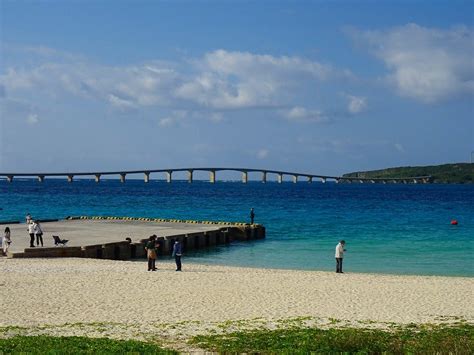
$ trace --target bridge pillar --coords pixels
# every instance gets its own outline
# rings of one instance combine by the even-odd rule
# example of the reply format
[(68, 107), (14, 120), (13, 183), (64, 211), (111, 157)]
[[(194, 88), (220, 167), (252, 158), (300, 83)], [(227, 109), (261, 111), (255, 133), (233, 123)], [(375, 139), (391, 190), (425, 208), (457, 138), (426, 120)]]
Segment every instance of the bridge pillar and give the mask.
[(280, 185), (283, 181), (283, 174), (279, 173), (277, 179), (278, 183), (280, 183)]
[(248, 181), (248, 173), (247, 171), (243, 171), (242, 174), (242, 183), (246, 184)]
[(171, 170), (166, 172), (166, 177), (167, 183), (171, 183), (172, 181), (172, 172)]
[(212, 170), (208, 173), (210, 173), (210, 183), (215, 183), (215, 178), (216, 172), (213, 170)]
[(188, 170), (188, 183), (192, 183), (193, 181), (193, 170)]
[(264, 171), (262, 173), (262, 183), (266, 183), (267, 179), (267, 173), (268, 172)]
[(324, 183), (326, 183), (327, 179), (328, 178), (321, 178), (321, 182)]
[(148, 172), (144, 172), (144, 181), (145, 183), (149, 183), (150, 173)]
[(293, 175), (293, 183), (297, 183), (298, 181), (298, 175)]
[(382, 184), (386, 184), (388, 182), (386, 180), (382, 180)]
[(68, 175), (67, 178), (68, 183), (72, 183), (74, 178), (74, 176), (72, 175)]
[(14, 176), (13, 175), (9, 175), (8, 177), (7, 175), (7, 180), (10, 184), (13, 180)]
[(40, 183), (44, 182), (44, 175), (38, 175), (38, 180)]
[(120, 182), (123, 183), (125, 182), (126, 175), (125, 173), (121, 173), (120, 176)]
[(306, 177), (308, 178), (308, 183), (312, 183), (312, 181), (313, 177), (311, 176)]
[(336, 179), (335, 181), (337, 185), (338, 184), (340, 183), (340, 179)]
[(374, 184), (375, 184), (375, 180), (371, 180), (371, 183)]
[(359, 182), (361, 184), (365, 183), (364, 182), (364, 181), (360, 179)]
[(418, 183), (418, 180), (417, 179), (413, 179), (413, 183), (416, 184)]
[(95, 174), (95, 182), (98, 183), (100, 182), (101, 175), (99, 174)]

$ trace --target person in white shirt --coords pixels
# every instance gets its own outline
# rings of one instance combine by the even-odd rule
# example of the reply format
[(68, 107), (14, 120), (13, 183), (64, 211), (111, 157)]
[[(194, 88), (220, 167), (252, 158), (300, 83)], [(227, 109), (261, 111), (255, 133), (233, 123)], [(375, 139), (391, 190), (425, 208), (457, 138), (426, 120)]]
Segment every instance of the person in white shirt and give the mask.
[(42, 239), (43, 232), (40, 224), (39, 221), (34, 221), (33, 225), (35, 236), (36, 234), (36, 244), (38, 247), (40, 243), (43, 248), (43, 237)]
[(1, 245), (2, 243), (2, 249), (3, 255), (7, 256), (8, 249), (11, 243), (11, 235), (10, 228), (8, 227), (6, 227), (4, 233), (3, 239)]
[(342, 268), (343, 259), (343, 255), (346, 250), (345, 248), (344, 250), (345, 242), (346, 241), (342, 240), (337, 244), (335, 251), (336, 265), (336, 273), (343, 273)]
[(35, 247), (34, 243), (35, 239), (35, 232), (34, 225), (33, 221), (30, 221), (30, 223), (28, 223), (27, 228), (30, 238), (30, 247)]

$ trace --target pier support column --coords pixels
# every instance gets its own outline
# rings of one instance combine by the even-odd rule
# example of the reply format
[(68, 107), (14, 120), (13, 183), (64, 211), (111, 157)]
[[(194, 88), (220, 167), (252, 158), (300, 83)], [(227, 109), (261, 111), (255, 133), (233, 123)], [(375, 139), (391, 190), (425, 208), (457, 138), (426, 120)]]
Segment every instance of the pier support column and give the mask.
[(216, 172), (213, 170), (212, 170), (209, 172), (210, 176), (210, 183), (215, 183), (215, 178)]
[(247, 171), (243, 171), (242, 174), (242, 183), (246, 184), (248, 181), (248, 173)]
[(149, 183), (149, 181), (150, 173), (148, 172), (144, 172), (144, 181), (145, 183)]
[(413, 179), (413, 183), (416, 184), (418, 183), (418, 180), (417, 179)]
[(38, 181), (41, 183), (45, 182), (44, 181), (44, 175), (38, 175)]
[(298, 176), (297, 175), (293, 175), (293, 183), (297, 183), (298, 181)]
[(100, 182), (101, 175), (99, 174), (95, 174), (95, 182), (98, 183)]
[(282, 174), (278, 174), (277, 179), (278, 183), (280, 183), (280, 185), (283, 181), (283, 175)]
[[(326, 183), (327, 179), (325, 178), (321, 178), (321, 182), (324, 183)], [(336, 180), (337, 182), (339, 181), (337, 180)]]
[(126, 175), (127, 174), (123, 173), (121, 174), (120, 175), (120, 182), (123, 183), (125, 182)]
[(374, 184), (375, 184), (375, 180), (371, 180), (371, 183)]
[(314, 179), (310, 176), (307, 177), (308, 181), (307, 179), (308, 183), (312, 183), (312, 179)]
[(193, 181), (193, 170), (188, 170), (188, 183), (192, 183)]
[(167, 171), (166, 173), (166, 177), (167, 183), (171, 183), (172, 181), (172, 171)]
[(362, 184), (365, 182), (363, 180), (359, 180), (359, 183)]
[(338, 184), (340, 183), (340, 179), (336, 179), (335, 181), (337, 185)]
[(386, 180), (382, 180), (382, 184), (386, 184), (388, 182)]
[(74, 176), (72, 175), (68, 175), (67, 178), (68, 183), (72, 183), (74, 178)]
[(13, 180), (14, 176), (13, 175), (9, 175), (8, 177), (7, 175), (7, 180), (10, 184)]
[(265, 171), (263, 172), (262, 173), (262, 183), (266, 183), (267, 179), (267, 172)]

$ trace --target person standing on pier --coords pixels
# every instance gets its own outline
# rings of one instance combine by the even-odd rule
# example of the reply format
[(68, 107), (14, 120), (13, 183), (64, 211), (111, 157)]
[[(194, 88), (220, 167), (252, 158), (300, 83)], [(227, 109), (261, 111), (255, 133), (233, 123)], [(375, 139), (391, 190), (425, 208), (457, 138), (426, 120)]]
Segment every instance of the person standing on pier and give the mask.
[(43, 237), (43, 232), (40, 224), (38, 220), (36, 221), (34, 221), (33, 226), (36, 237), (36, 244), (38, 247), (41, 242), (41, 247), (43, 247), (43, 240), (42, 235)]
[(345, 241), (343, 240), (341, 240), (337, 245), (335, 250), (336, 266), (336, 273), (343, 273), (342, 268), (343, 259), (343, 255), (346, 250), (345, 248), (344, 250), (345, 245)]
[(30, 218), (30, 221), (27, 226), (27, 230), (29, 234), (30, 238), (30, 246), (31, 248), (35, 247), (34, 243), (35, 239), (35, 233), (34, 224), (32, 220)]
[(182, 246), (179, 240), (176, 240), (173, 246), (173, 250), (172, 255), (175, 259), (177, 269), (175, 270), (177, 271), (181, 271), (182, 264), (181, 262), (182, 250)]
[(255, 214), (254, 212), (254, 208), (251, 208), (250, 213), (250, 219), (252, 226), (254, 223)]
[(147, 251), (148, 267), (148, 271), (156, 271), (157, 269), (155, 265), (157, 256), (156, 249), (160, 245), (157, 245), (156, 241), (157, 235), (153, 235), (149, 237), (149, 241), (147, 242), (145, 246), (145, 250)]

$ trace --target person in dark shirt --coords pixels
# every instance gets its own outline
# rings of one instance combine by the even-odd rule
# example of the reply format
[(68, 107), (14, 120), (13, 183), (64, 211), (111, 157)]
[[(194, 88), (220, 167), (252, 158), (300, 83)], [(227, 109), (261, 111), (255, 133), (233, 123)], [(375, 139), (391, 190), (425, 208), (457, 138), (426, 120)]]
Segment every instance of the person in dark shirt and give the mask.
[(176, 266), (177, 267), (176, 271), (181, 271), (182, 265), (181, 261), (182, 251), (182, 246), (180, 242), (179, 241), (175, 241), (173, 248), (172, 256), (175, 258)]
[(254, 208), (251, 208), (250, 213), (250, 218), (251, 224), (254, 224), (255, 213), (254, 212)]
[(157, 235), (153, 235), (149, 237), (149, 241), (147, 242), (145, 246), (145, 250), (147, 251), (148, 267), (148, 271), (156, 271), (157, 269), (155, 265), (156, 261), (157, 254), (156, 253), (156, 249), (160, 246), (156, 243)]

